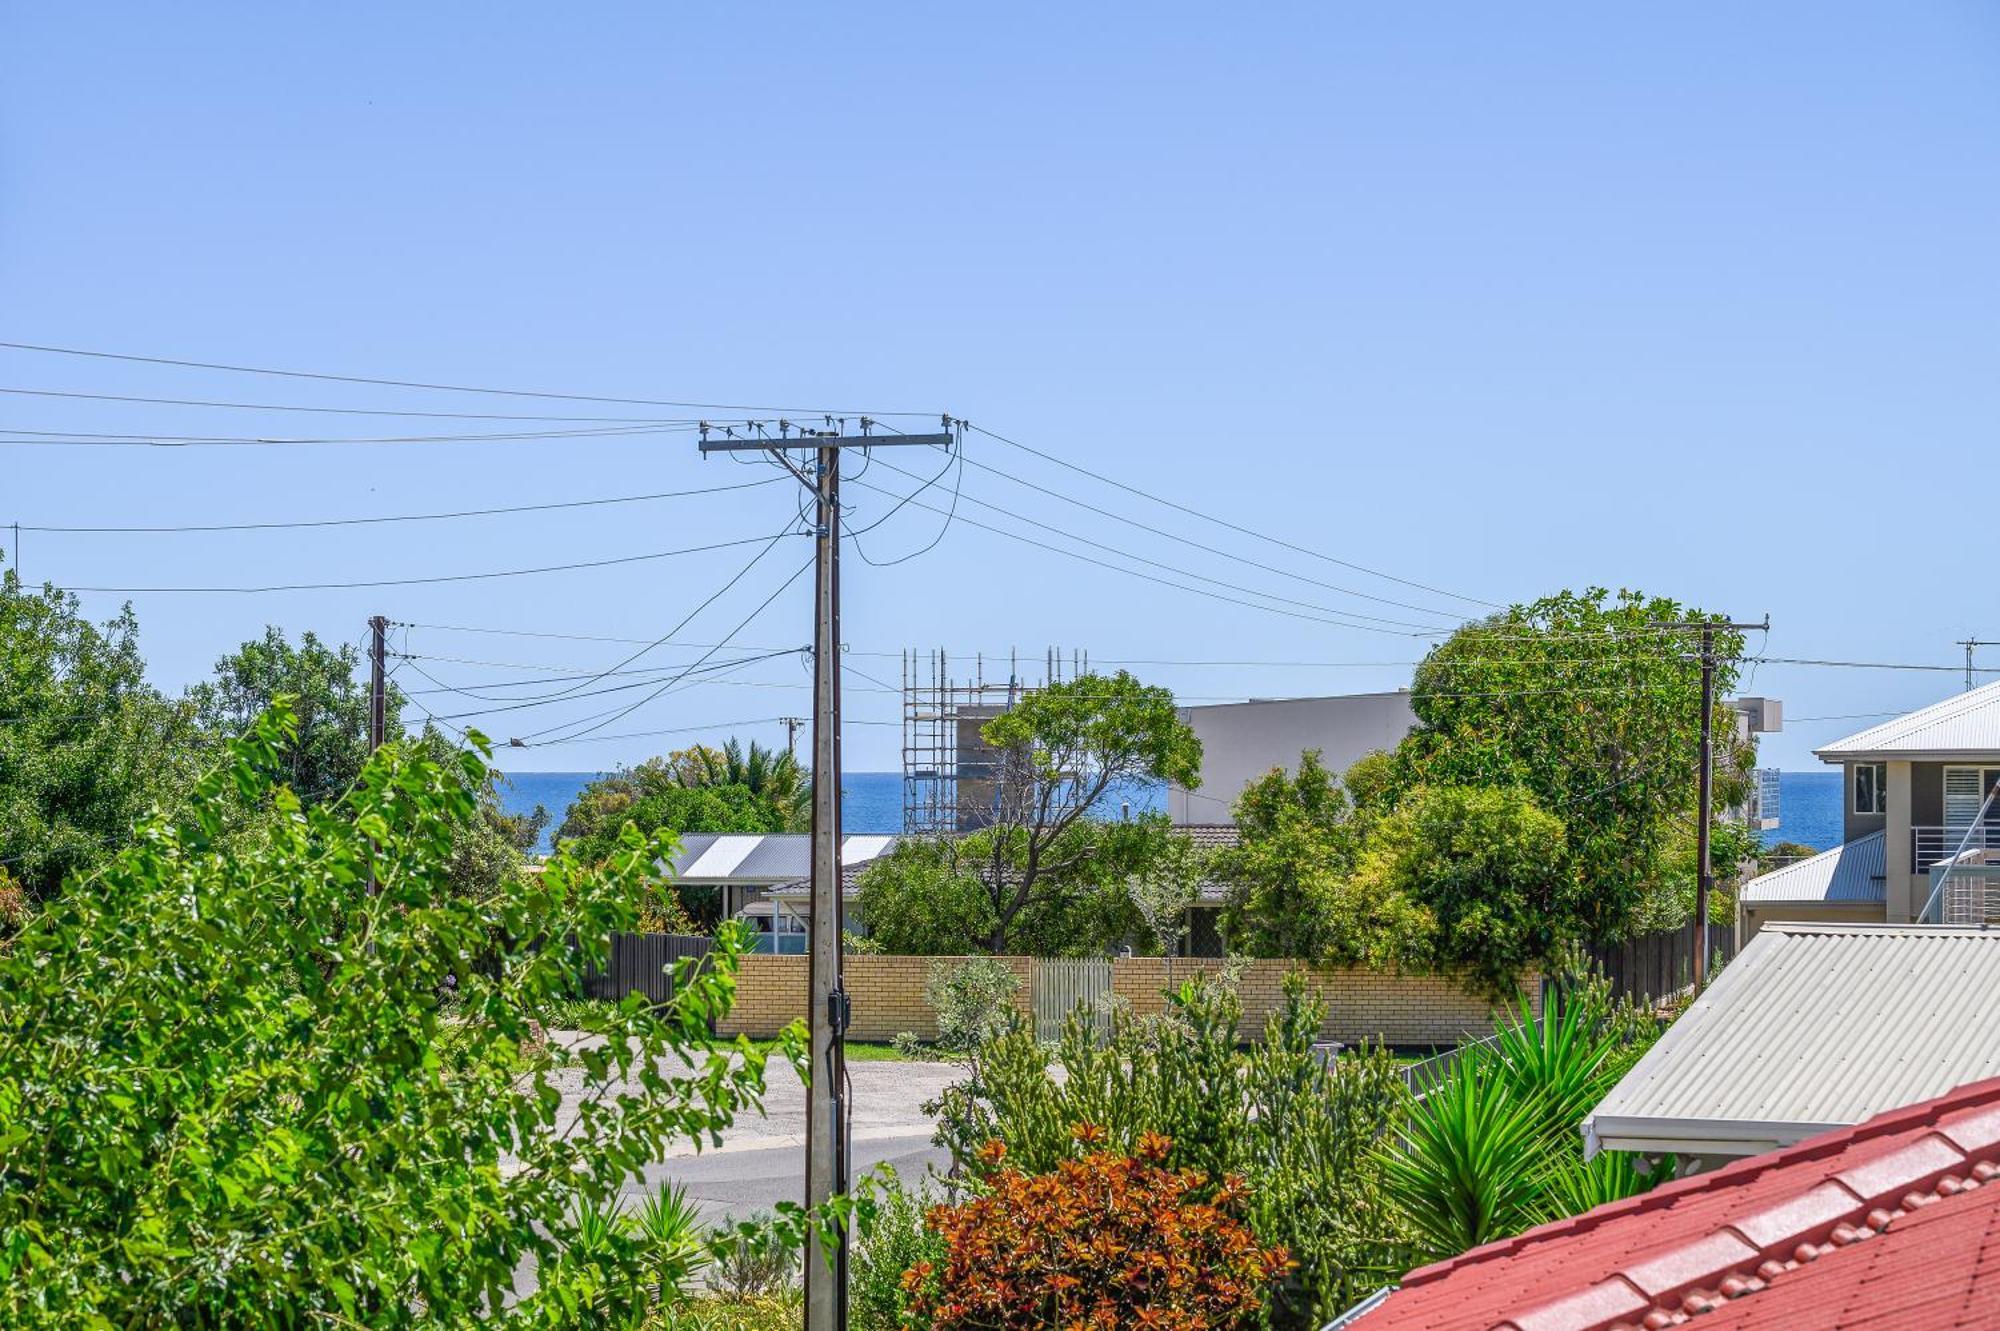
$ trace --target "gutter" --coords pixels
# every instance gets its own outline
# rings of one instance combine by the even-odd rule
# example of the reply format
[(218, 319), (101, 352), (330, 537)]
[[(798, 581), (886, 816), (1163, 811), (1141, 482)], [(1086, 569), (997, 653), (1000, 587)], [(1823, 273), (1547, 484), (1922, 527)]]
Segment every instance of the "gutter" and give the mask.
[(1606, 1149), (1650, 1155), (1671, 1153), (1713, 1156), (1750, 1156), (1789, 1146), (1824, 1132), (1852, 1128), (1853, 1122), (1807, 1122), (1799, 1121), (1646, 1117), (1619, 1115), (1594, 1115), (1582, 1124), (1586, 1160)]
[(1399, 1287), (1391, 1285), (1379, 1289), (1323, 1326), (1319, 1331), (1342, 1331), (1354, 1325), (1367, 1314), (1382, 1305)]

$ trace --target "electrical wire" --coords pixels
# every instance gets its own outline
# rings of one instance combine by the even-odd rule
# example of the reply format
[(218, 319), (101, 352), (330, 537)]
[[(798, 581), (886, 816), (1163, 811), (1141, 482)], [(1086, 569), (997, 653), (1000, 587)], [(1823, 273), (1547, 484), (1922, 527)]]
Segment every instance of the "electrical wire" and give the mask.
[[(1159, 537), (1253, 568), (1341, 594), (1376, 603), (1433, 615), (1457, 617), (1457, 612), (1382, 596), (1314, 578), (1243, 556), (1137, 520), (969, 457), (967, 465), (1085, 510)], [(972, 502), (995, 508), (975, 498)]]
[[(950, 506), (935, 536), (923, 546), (893, 559), (879, 560), (870, 557), (859, 537), (884, 523), (905, 505), (900, 501), (880, 518), (859, 532), (842, 525), (863, 563), (880, 568), (892, 567), (915, 559), (933, 550), (941, 543), (956, 518), (961, 495), (964, 470), (963, 442), (962, 438), (952, 452), (957, 465)], [(954, 463), (949, 459), (943, 469), (912, 494), (911, 499), (933, 486)], [(897, 473), (921, 480), (900, 468), (891, 466)], [(857, 475), (855, 482), (864, 484)]]
[(636, 425), (511, 432), (384, 436), (203, 436), (156, 432), (144, 434), (115, 434), (0, 427), (0, 435), (25, 435), (29, 438), (0, 438), (0, 445), (66, 447), (286, 447), (331, 445), (354, 446), (477, 443), (504, 443), (566, 439), (581, 440), (647, 438), (660, 435), (693, 433), (694, 427), (682, 425)]
[[(239, 365), (1, 340), (0, 349), (266, 376), (430, 391), (625, 405), (662, 406), (701, 410), (796, 412), (807, 414), (833, 411), (823, 407), (793, 407), (636, 398), (436, 383)], [(913, 411), (848, 411), (833, 414), (888, 416), (924, 416), (938, 413)]]
[(701, 496), (767, 486), (784, 479), (778, 476), (740, 483), (683, 490), (491, 508), (412, 514), (383, 515), (343, 518), (215, 524), (87, 526), (20, 523), (20, 530), (47, 533), (86, 534), (170, 534), (302, 529), (460, 519), (640, 503)]
[[(1399, 637), (1421, 637), (1447, 631), (1440, 627), (1426, 626), (1421, 632), (1407, 633), (1346, 619), (1327, 618), (1285, 609), (1275, 605), (1266, 605), (1187, 585), (1093, 558), (1073, 550), (1064, 549), (960, 514), (956, 520), (979, 529), (1050, 552), (1178, 590), (1241, 606), (1310, 622), (1388, 634)], [(914, 506), (939, 515), (945, 511), (913, 499)], [(1229, 586), (1234, 586), (1178, 569), (1171, 570), (1184, 575)], [(1282, 601), (1286, 599), (1252, 590), (1251, 595), (1262, 596), (1269, 600)], [(1138, 556), (1126, 555), (1136, 561), (1172, 568)], [(1071, 536), (1087, 544), (1100, 544), (1086, 538)], [(860, 482), (863, 488), (882, 489), (866, 482)], [(899, 497), (896, 492), (883, 490), (891, 497)]]
[(144, 594), (257, 594), (294, 591), (347, 590), (399, 586), (428, 585), (531, 576), (652, 561), (752, 544), (765, 538), (755, 537), (634, 555), (534, 567), (463, 574), (318, 583), (279, 584), (259, 586), (146, 586), (142, 587), (64, 586), (60, 590), (77, 593), (139, 595)]
[(345, 407), (316, 405), (242, 402), (230, 400), (169, 398), (13, 387), (0, 387), (0, 394), (64, 399), (257, 411), (463, 420), (532, 421), (555, 423), (586, 422), (635, 425), (699, 424), (696, 418), (537, 415), (435, 411), (431, 410)]
[(707, 651), (691, 665), (644, 697), (623, 707), (596, 716), (545, 728), (511, 740), (512, 744), (524, 746), (543, 739), (552, 733), (588, 721), (593, 723), (560, 738), (572, 740), (584, 738), (657, 698), (690, 672), (706, 661), (708, 657), (728, 644), (795, 582), (814, 566), (815, 560), (808, 559), (723, 637), (723, 641)]
[[(1115, 555), (1186, 577), (1264, 599), (1353, 619), (1404, 628), (1420, 629), (1428, 633), (1449, 631), (1443, 626), (1418, 623), (1358, 612), (1348, 611), (1274, 594), (1215, 578), (1138, 554), (1038, 520), (1010, 509), (967, 495), (966, 500), (1006, 517)], [(893, 464), (883, 463), (885, 467), (899, 471)], [(863, 488), (877, 488), (862, 482)]]
[(1167, 499), (977, 425), (969, 425), (975, 430), (999, 442), (1142, 498), (1233, 531), (1286, 548), (1298, 553), (1388, 581), (1452, 599), (1499, 609), (1506, 607), (1501, 603), (1461, 594), (1335, 557), (1229, 521), (1172, 500)]

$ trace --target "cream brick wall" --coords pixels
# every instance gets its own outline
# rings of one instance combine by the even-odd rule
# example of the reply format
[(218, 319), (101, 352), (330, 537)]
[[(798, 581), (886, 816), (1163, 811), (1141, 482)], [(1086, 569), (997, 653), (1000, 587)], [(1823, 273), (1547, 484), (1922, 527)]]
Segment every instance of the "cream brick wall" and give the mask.
[[(1493, 1030), (1496, 1011), (1490, 999), (1470, 993), (1449, 977), (1309, 967), (1310, 985), (1327, 1007), (1321, 1038), (1351, 1043), (1366, 1040), (1404, 1046), (1450, 1046)], [(966, 959), (855, 954), (845, 959), (845, 980), (852, 1007), (851, 1039), (884, 1042), (905, 1031), (927, 1040), (937, 1036), (935, 1017), (924, 994), (933, 966)], [(719, 1034), (767, 1038), (807, 1012), (807, 957), (752, 955), (740, 959), (735, 1006), (716, 1026)], [(1155, 1014), (1164, 1009), (1164, 988), (1190, 978), (1198, 971), (1218, 972), (1225, 962), (1203, 959), (1120, 958), (1112, 963), (1113, 991), (1137, 1014)], [(1297, 963), (1264, 959), (1247, 963), (1237, 986), (1244, 1010), (1237, 1037), (1244, 1042), (1260, 1037), (1269, 1016), (1282, 1003), (1284, 978)], [(1034, 958), (1003, 957), (1020, 981), (1016, 1004), (1024, 1018), (1032, 1020)], [(1523, 983), (1539, 1011), (1539, 979), (1529, 976)]]
[[(935, 1016), (924, 994), (934, 966), (955, 964), (968, 958), (941, 958), (858, 954), (844, 959), (844, 978), (852, 1012), (851, 1039), (885, 1042), (906, 1031), (927, 1040), (937, 1037)], [(808, 959), (803, 956), (750, 955), (742, 958), (737, 978), (737, 999), (729, 1015), (717, 1023), (718, 1034), (767, 1038), (807, 1012)], [(1002, 957), (1020, 982), (1015, 1004), (1024, 1017), (1032, 1019), (1033, 959), (1025, 957)]]
[[(1244, 1010), (1237, 1034), (1244, 1043), (1261, 1036), (1270, 1014), (1282, 1004), (1284, 977), (1295, 968), (1307, 970), (1310, 987), (1327, 1007), (1320, 1037), (1352, 1044), (1365, 1040), (1402, 1046), (1452, 1046), (1469, 1037), (1491, 1034), (1498, 1013), (1491, 999), (1469, 992), (1451, 977), (1351, 969), (1307, 968), (1283, 959), (1247, 962), (1237, 986)], [(1165, 1007), (1164, 989), (1192, 977), (1196, 971), (1219, 972), (1226, 963), (1221, 960), (1134, 958), (1117, 960), (1113, 968), (1114, 991), (1138, 1014), (1155, 1014)], [(1540, 977), (1528, 976), (1522, 983), (1538, 1013), (1540, 1005)]]

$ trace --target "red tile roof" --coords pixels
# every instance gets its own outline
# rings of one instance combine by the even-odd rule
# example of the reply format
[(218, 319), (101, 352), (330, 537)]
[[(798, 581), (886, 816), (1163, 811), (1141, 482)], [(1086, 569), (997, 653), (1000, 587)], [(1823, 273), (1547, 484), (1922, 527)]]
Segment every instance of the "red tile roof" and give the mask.
[(2000, 1326), (2000, 1079), (1993, 1079), (1762, 1155), (1497, 1242), (1411, 1273), (1397, 1292), (1353, 1324), (1354, 1331), (1606, 1331), (1674, 1326), (1697, 1317), (1704, 1331), (1794, 1328), (1864, 1328), (1901, 1331)]

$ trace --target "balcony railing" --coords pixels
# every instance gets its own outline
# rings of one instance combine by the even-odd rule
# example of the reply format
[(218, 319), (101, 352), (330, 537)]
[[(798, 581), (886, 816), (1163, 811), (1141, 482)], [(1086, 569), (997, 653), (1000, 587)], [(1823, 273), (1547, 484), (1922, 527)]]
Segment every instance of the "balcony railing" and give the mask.
[(1989, 821), (1970, 826), (1920, 826), (1911, 828), (1913, 867), (1920, 872), (1926, 871), (1960, 854), (1961, 848), (1972, 851), (2000, 851), (2000, 822)]
[(1969, 848), (1955, 860), (1929, 867), (1929, 892), (1918, 922), (1929, 924), (1984, 926), (2000, 922), (2000, 852)]

